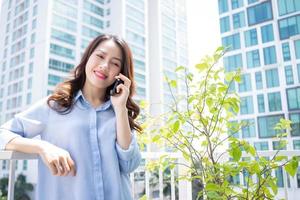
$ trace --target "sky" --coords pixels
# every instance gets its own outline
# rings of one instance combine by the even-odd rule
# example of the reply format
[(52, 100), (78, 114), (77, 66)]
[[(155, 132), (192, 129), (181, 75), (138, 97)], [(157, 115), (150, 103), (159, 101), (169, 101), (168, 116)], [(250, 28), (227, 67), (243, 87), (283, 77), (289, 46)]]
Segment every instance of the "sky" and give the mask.
[(206, 55), (211, 55), (217, 47), (219, 47), (221, 44), (219, 25), (218, 8), (217, 0), (187, 0), (187, 12), (188, 34), (189, 55), (190, 67), (196, 64)]

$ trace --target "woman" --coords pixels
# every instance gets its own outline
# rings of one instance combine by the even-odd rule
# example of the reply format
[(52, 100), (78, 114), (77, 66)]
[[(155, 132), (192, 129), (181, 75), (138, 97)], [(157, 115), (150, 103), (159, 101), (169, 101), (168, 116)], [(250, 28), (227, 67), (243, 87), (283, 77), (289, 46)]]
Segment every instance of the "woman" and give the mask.
[[(101, 35), (93, 40), (87, 48), (79, 64), (75, 69), (73, 78), (58, 85), (53, 94), (47, 98), (37, 103), (27, 110), (16, 115), (13, 119), (1, 126), (0, 133), (0, 145), (1, 149), (39, 154), (43, 162), (39, 162), (39, 172), (37, 188), (37, 199), (46, 200), (123, 200), (132, 199), (129, 177), (129, 173), (136, 169), (140, 163), (141, 157), (133, 130), (141, 131), (141, 127), (133, 120), (139, 115), (139, 108), (132, 100), (133, 93), (135, 88), (133, 82), (133, 65), (131, 52), (125, 41), (115, 36), (109, 35)], [(109, 93), (117, 78), (124, 82), (117, 86), (115, 95), (111, 97)], [(38, 135), (42, 136), (41, 140), (29, 139)]]

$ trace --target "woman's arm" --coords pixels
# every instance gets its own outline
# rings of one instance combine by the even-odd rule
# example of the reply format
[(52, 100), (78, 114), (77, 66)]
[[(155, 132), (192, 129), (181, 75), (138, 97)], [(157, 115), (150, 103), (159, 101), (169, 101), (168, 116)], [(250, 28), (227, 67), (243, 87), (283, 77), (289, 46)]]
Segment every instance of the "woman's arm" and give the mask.
[(13, 139), (6, 145), (5, 150), (20, 151), (18, 152), (29, 153), (38, 154), (42, 159), (45, 164), (50, 170), (53, 175), (60, 176), (65, 176), (69, 174), (69, 173), (74, 176), (75, 176), (76, 173), (74, 161), (72, 159), (70, 155), (67, 151), (49, 143), (45, 141), (41, 140), (24, 138), (22, 137), (16, 137)]
[(126, 107), (122, 107), (120, 108), (115, 108), (116, 118), (116, 122), (117, 138), (117, 142), (121, 148), (125, 150), (128, 149), (131, 142), (131, 132), (129, 124), (128, 116), (128, 112)]
[(45, 100), (40, 101), (26, 110), (18, 114), (12, 119), (4, 124), (0, 128), (0, 149), (8, 150), (17, 151), (25, 153), (35, 153), (40, 155), (46, 165), (51, 171), (55, 175), (67, 175), (71, 171), (74, 175), (75, 173), (74, 163), (70, 156), (68, 152), (49, 143), (45, 141), (33, 139), (29, 139), (41, 134), (47, 125), (48, 121), (49, 113), (49, 108), (46, 103), (46, 98)]

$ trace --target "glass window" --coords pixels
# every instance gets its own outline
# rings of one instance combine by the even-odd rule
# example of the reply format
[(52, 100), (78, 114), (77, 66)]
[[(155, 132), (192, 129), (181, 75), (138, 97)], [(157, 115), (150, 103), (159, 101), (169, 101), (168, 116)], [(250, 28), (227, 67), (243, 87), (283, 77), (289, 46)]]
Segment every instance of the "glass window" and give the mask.
[(270, 112), (275, 111), (281, 111), (282, 109), (281, 99), (281, 95), (280, 92), (274, 92), (272, 93), (268, 93), (268, 98), (269, 110)]
[(248, 24), (251, 25), (252, 25), (264, 22), (270, 20), (272, 20), (273, 16), (272, 11), (271, 1), (267, 1), (257, 5), (247, 8)]
[(92, 16), (88, 15), (85, 13), (83, 13), (83, 18), (82, 16), (83, 22), (96, 27), (99, 28), (103, 28), (104, 26), (104, 22), (101, 20)]
[(33, 58), (35, 54), (35, 52), (34, 48), (31, 48), (30, 51), (30, 58)]
[(258, 108), (258, 112), (261, 113), (265, 112), (265, 109), (264, 96), (263, 94), (259, 94), (258, 96), (257, 94), (257, 100)]
[(299, 84), (300, 82), (300, 64), (297, 64), (297, 68), (298, 78)]
[(220, 14), (224, 13), (228, 11), (228, 1), (226, 0), (218, 0), (219, 11), (219, 15)]
[(101, 33), (93, 29), (89, 28), (85, 26), (82, 26), (82, 35), (90, 38), (94, 38), (100, 35), (101, 35)]
[(273, 64), (277, 62), (276, 55), (276, 51), (275, 46), (273, 46), (269, 47), (263, 48), (264, 58), (264, 64), (266, 65)]
[(274, 40), (274, 38), (273, 25), (271, 24), (263, 26), (261, 28), (262, 42), (264, 43), (269, 42)]
[(37, 19), (34, 19), (32, 22), (32, 30), (36, 28)]
[(104, 16), (104, 9), (98, 6), (95, 6), (97, 5), (91, 3), (87, 1), (84, 1), (84, 9), (88, 11), (90, 11), (95, 14), (97, 15)]
[(221, 33), (223, 33), (229, 31), (230, 31), (230, 21), (229, 16), (227, 16), (220, 19), (220, 29)]
[(288, 109), (291, 110), (295, 110), (300, 109), (300, 87), (295, 87), (297, 88), (293, 88), (287, 89), (287, 93)]
[(273, 150), (286, 150), (286, 145), (283, 141), (279, 142), (281, 141), (274, 141), (272, 142), (273, 146)]
[(137, 20), (132, 20), (131, 18), (127, 17), (126, 19), (126, 23), (127, 27), (139, 33), (140, 34), (144, 34), (145, 30), (144, 24), (137, 22), (135, 21)]
[(293, 146), (294, 150), (300, 150), (300, 140), (293, 140)]
[(54, 53), (52, 54), (63, 56), (68, 58), (75, 59), (75, 51), (71, 49), (67, 48), (54, 44), (50, 44), (50, 53)]
[(240, 28), (245, 26), (245, 15), (243, 11), (232, 15), (233, 23), (233, 28), (235, 29)]
[(231, 0), (231, 3), (232, 9), (236, 9), (242, 7), (243, 5), (243, 0)]
[(262, 89), (263, 88), (262, 73), (260, 72), (255, 72), (256, 87), (256, 89)]
[(76, 22), (73, 21), (56, 15), (53, 15), (52, 22), (53, 25), (66, 29), (72, 31), (76, 31)]
[(257, 33), (256, 29), (250, 29), (252, 30), (245, 31), (244, 34), (245, 42), (245, 46), (247, 47), (255, 45), (259, 44), (258, 43), (257, 37)]
[(257, 151), (264, 151), (269, 150), (268, 143), (269, 142), (254, 142), (254, 146)]
[[(275, 171), (275, 175), (277, 179), (277, 186), (281, 188), (284, 187), (283, 176), (283, 174), (282, 167), (278, 167)], [(274, 142), (273, 143), (274, 145)]]
[(267, 88), (278, 87), (279, 85), (279, 81), (278, 70), (279, 69), (276, 68), (272, 69), (266, 70), (266, 82)]
[(242, 74), (241, 77), (241, 82), (239, 84), (239, 92), (245, 92), (250, 91), (252, 90), (251, 83), (251, 78), (250, 74)]
[(295, 12), (300, 10), (300, 1), (298, 0), (277, 0), (278, 2), (278, 11), (280, 16)]
[(275, 125), (280, 121), (280, 118), (283, 118), (283, 115), (272, 115), (274, 116), (270, 116), (258, 117), (258, 123), (259, 137), (262, 138), (268, 138), (275, 137), (279, 132), (275, 130), (274, 129)]
[(28, 161), (27, 160), (23, 160), (23, 170), (27, 170), (28, 168)]
[(57, 60), (53, 59), (49, 59), (49, 68), (52, 69), (64, 72), (69, 72), (75, 67), (73, 66), (75, 65), (71, 64)]
[(49, 74), (48, 77), (48, 84), (52, 86), (54, 86), (63, 81), (64, 79), (62, 77), (55, 75)]
[(243, 66), (242, 59), (242, 54), (238, 54), (236, 55), (235, 55), (224, 57), (224, 65), (226, 72), (234, 71)]
[(252, 50), (254, 51), (250, 51), (246, 53), (247, 61), (247, 68), (252, 68), (260, 66), (260, 61), (259, 50)]
[(285, 72), (286, 84), (289, 85), (294, 84), (293, 73), (292, 67), (290, 64), (289, 66), (285, 66)]
[(242, 136), (243, 138), (247, 138), (256, 137), (255, 128), (256, 130), (255, 125), (255, 120), (253, 119), (249, 119), (245, 120), (242, 120), (242, 122), (244, 125), (242, 128)]
[(292, 36), (297, 35), (300, 33), (300, 15), (296, 15), (298, 16), (294, 16), (286, 18), (285, 19), (279, 20), (279, 30), (280, 38), (281, 40), (286, 39)]
[(291, 113), (293, 114), (289, 114), (289, 119), (290, 119), (292, 123), (291, 124), (291, 135), (294, 136), (300, 136), (300, 113)]
[(286, 43), (282, 43), (282, 50), (283, 60), (286, 61), (290, 61), (291, 60), (290, 53), (290, 49), (289, 44), (287, 41)]
[(59, 13), (60, 14), (68, 16), (72, 18), (75, 18), (76, 20), (77, 14), (77, 10), (71, 6), (68, 5), (61, 2), (57, 0), (54, 0), (53, 3), (53, 10)]
[(296, 59), (300, 59), (300, 40), (295, 40), (294, 43), (295, 47), (295, 51)]
[(52, 29), (51, 33), (51, 37), (53, 38), (67, 43), (67, 44), (71, 44), (75, 45), (76, 38), (74, 38), (76, 37), (68, 33), (61, 31), (60, 31), (56, 29)]
[(248, 0), (248, 4), (252, 4), (256, 2), (258, 2), (258, 0)]
[(240, 34), (239, 33), (225, 37), (222, 38), (222, 44), (224, 47), (228, 47), (228, 50), (231, 50), (240, 49), (241, 45), (240, 47)]
[(245, 114), (253, 114), (254, 110), (253, 112), (253, 100), (252, 96), (249, 96), (245, 97), (241, 97), (240, 112), (242, 115)]

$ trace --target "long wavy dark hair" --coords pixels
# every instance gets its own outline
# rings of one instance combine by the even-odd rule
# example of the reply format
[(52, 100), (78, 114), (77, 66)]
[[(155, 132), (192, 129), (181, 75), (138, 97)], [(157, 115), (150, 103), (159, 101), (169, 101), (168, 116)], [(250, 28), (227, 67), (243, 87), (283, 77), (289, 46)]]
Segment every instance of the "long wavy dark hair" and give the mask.
[[(130, 93), (127, 101), (126, 106), (128, 110), (128, 115), (130, 126), (130, 128), (141, 132), (142, 130), (141, 126), (135, 122), (135, 120), (139, 114), (140, 110), (139, 106), (133, 101), (132, 97), (135, 93), (134, 71), (133, 64), (133, 60), (131, 51), (127, 43), (122, 39), (114, 35), (104, 34), (97, 37), (89, 44), (84, 53), (79, 64), (74, 69), (71, 74), (72, 75), (70, 80), (67, 80), (57, 85), (52, 95), (48, 97), (47, 103), (50, 108), (56, 111), (61, 114), (66, 114), (70, 113), (74, 105), (74, 98), (78, 91), (82, 89), (86, 80), (86, 76), (85, 69), (87, 62), (89, 58), (98, 45), (102, 42), (108, 40), (113, 40), (119, 47), (121, 49), (122, 55), (121, 73), (127, 77), (131, 80)], [(108, 99), (109, 95), (110, 85), (107, 89), (105, 98)]]

